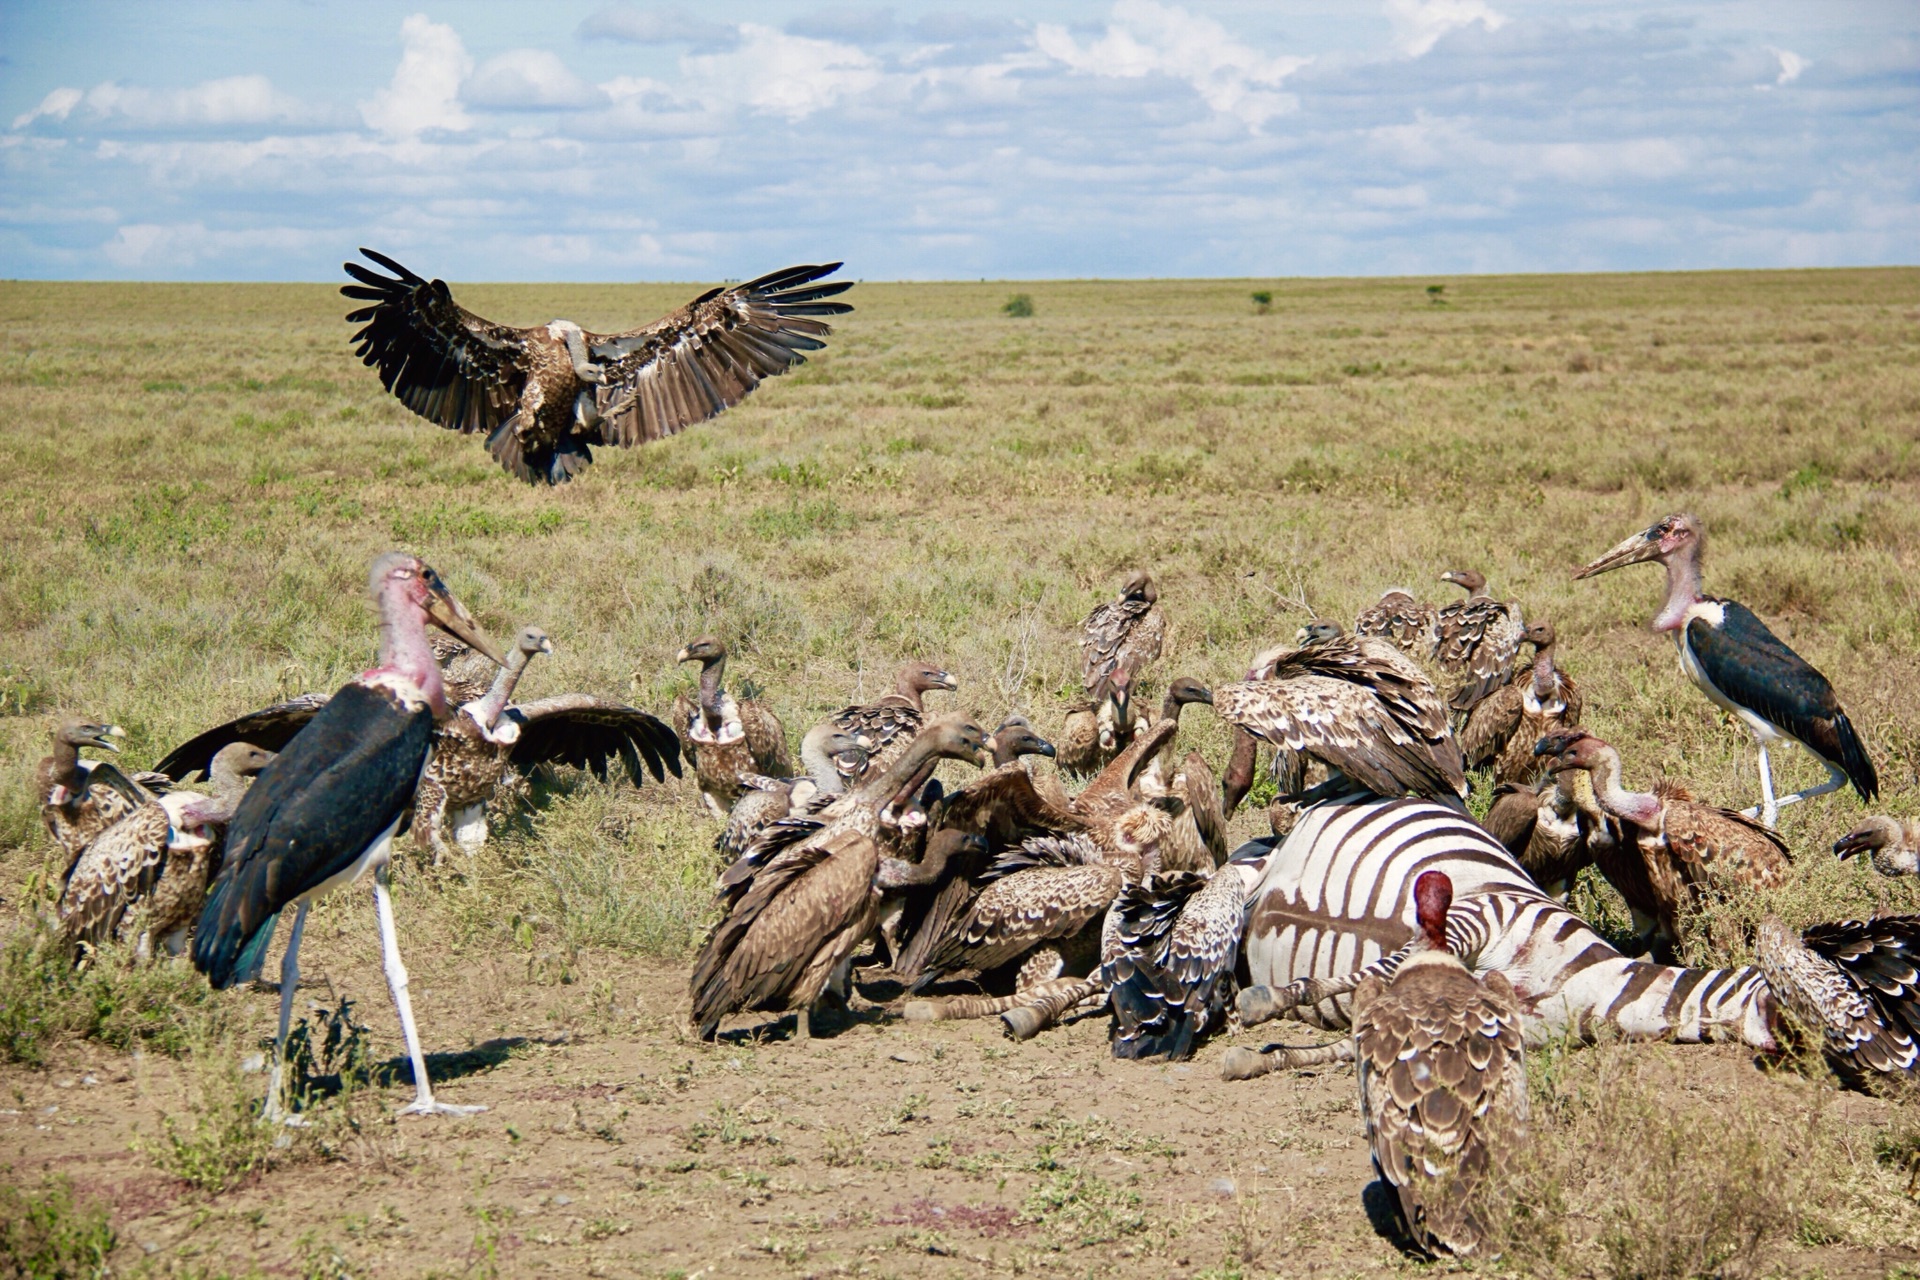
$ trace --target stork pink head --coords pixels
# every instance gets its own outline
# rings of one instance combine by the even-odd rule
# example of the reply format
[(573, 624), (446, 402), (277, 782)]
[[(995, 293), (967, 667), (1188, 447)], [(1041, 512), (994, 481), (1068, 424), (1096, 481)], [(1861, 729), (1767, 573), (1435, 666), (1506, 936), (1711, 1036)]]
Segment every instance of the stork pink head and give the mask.
[(1414, 890), (1417, 923), (1431, 946), (1440, 950), (1447, 950), (1446, 922), (1453, 896), (1453, 889), (1450, 879), (1444, 872), (1433, 870), (1422, 873), (1416, 880)]

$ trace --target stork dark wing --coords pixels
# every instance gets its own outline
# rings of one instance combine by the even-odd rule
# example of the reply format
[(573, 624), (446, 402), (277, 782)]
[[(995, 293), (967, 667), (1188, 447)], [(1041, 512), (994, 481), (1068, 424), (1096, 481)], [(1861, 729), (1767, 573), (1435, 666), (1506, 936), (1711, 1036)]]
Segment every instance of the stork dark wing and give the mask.
[(1770, 631), (1757, 615), (1736, 601), (1719, 601), (1725, 613), (1718, 628), (1698, 617), (1687, 626), (1687, 641), (1708, 680), (1737, 705), (1749, 709), (1791, 735), (1845, 773), (1863, 800), (1873, 800), (1878, 794), (1877, 772), (1827, 679)]
[(828, 300), (852, 287), (850, 281), (818, 283), (842, 264), (794, 266), (730, 288), (711, 290), (651, 326), (616, 335), (589, 335), (589, 351), (606, 375), (596, 394), (604, 443), (628, 446), (672, 435), (742, 401), (763, 380), (804, 362), (806, 352), (821, 349), (832, 327), (821, 318), (851, 312), (851, 304)]
[(541, 764), (562, 764), (591, 771), (601, 782), (607, 779), (610, 760), (621, 760), (634, 786), (643, 785), (642, 765), (659, 782), (668, 771), (680, 777), (679, 743), (672, 728), (655, 716), (632, 707), (572, 693), (510, 707), (502, 716), (519, 724), (520, 734), (510, 751), (509, 761), (523, 772)]
[(323, 693), (308, 693), (241, 717), (204, 732), (177, 747), (158, 762), (155, 770), (178, 781), (209, 773), (213, 757), (223, 748), (238, 741), (276, 752), (282, 752), (328, 702), (331, 695)]
[(341, 287), (343, 296), (372, 303), (347, 314), (347, 321), (364, 325), (352, 336), (363, 363), (378, 369), (383, 385), (415, 413), (441, 426), (465, 432), (489, 431), (515, 411), (525, 377), (524, 331), (492, 323), (465, 310), (453, 301), (448, 286), (440, 280), (427, 281), (386, 256), (362, 247), (361, 254), (394, 274), (388, 277), (353, 261), (342, 265), (357, 283)]
[(193, 961), (219, 989), (233, 981), (244, 948), (287, 904), (349, 868), (401, 816), (411, 801), (432, 740), (433, 716), (424, 707), (409, 711), (383, 690), (352, 683), (342, 688), (260, 774), (240, 802), (228, 829), (225, 859), (202, 913), (193, 946)]

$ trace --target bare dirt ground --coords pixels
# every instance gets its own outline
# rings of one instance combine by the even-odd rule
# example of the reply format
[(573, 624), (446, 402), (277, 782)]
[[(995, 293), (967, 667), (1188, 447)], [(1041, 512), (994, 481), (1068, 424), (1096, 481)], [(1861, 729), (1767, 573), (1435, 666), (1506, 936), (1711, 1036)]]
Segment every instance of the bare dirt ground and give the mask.
[[(877, 1008), (832, 1020), (812, 1043), (790, 1041), (791, 1024), (737, 1020), (715, 1045), (698, 1044), (682, 1029), (685, 969), (608, 954), (580, 956), (568, 985), (543, 985), (512, 961), (419, 953), (411, 959), (416, 1005), (444, 1099), (489, 1107), (476, 1118), (394, 1118), (411, 1092), (403, 1083), (351, 1100), (357, 1131), (332, 1118), (297, 1136), (278, 1163), (215, 1197), (160, 1172), (141, 1149), (156, 1139), (161, 1115), (181, 1115), (190, 1083), (179, 1060), (70, 1044), (42, 1071), (0, 1070), (0, 1164), (24, 1185), (50, 1173), (71, 1178), (78, 1200), (108, 1202), (118, 1235), (114, 1274), (752, 1276), (1196, 1275), (1377, 1276), (1416, 1267), (1386, 1234), (1347, 1068), (1233, 1084), (1217, 1079), (1218, 1041), (1191, 1064), (1137, 1065), (1108, 1057), (1103, 1019), (1089, 1019), (1021, 1045), (1002, 1038), (995, 1022), (908, 1024)], [(302, 1003), (352, 998), (381, 1058), (402, 1053), (384, 983), (362, 930), (310, 929)], [(1686, 1104), (1768, 1106), (1777, 1088), (1737, 1047), (1657, 1050), (1685, 1056)], [(1895, 1274), (1916, 1252), (1794, 1245), (1766, 1251), (1765, 1274), (1876, 1277)], [(1864, 1134), (1887, 1118), (1886, 1103), (1843, 1094), (1835, 1120)], [(234, 992), (262, 1033), (270, 1032), (275, 998), (266, 992)], [(356, 895), (326, 913), (365, 912)], [(1291, 1026), (1279, 1034), (1298, 1044), (1314, 1034)], [(462, 1027), (484, 1037), (460, 1046)]]

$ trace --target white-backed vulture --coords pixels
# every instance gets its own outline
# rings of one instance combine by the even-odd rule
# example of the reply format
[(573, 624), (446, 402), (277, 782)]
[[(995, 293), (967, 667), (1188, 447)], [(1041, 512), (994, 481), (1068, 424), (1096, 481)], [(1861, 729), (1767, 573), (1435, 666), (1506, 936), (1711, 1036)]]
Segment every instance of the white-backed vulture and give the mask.
[(1377, 604), (1364, 610), (1357, 616), (1354, 631), (1357, 635), (1382, 637), (1392, 642), (1405, 654), (1423, 661), (1432, 659), (1438, 642), (1437, 609), (1433, 604), (1416, 600), (1411, 592), (1401, 587), (1393, 587), (1384, 592)]
[(1532, 783), (1545, 774), (1544, 763), (1532, 750), (1542, 737), (1580, 724), (1585, 700), (1571, 678), (1557, 668), (1554, 658), (1555, 633), (1551, 623), (1537, 622), (1528, 626), (1522, 640), (1535, 646), (1535, 656), (1529, 679), (1509, 681), (1478, 701), (1462, 716), (1458, 739), (1469, 770), (1493, 764), (1495, 783)]
[(845, 706), (824, 722), (854, 738), (866, 754), (859, 762), (859, 772), (847, 776), (848, 785), (857, 784), (870, 775), (886, 771), (920, 731), (926, 721), (923, 694), (933, 690), (956, 691), (958, 682), (948, 671), (918, 660), (905, 664), (898, 673), (894, 691), (869, 704)]
[(1448, 703), (1454, 710), (1464, 712), (1495, 689), (1510, 682), (1525, 626), (1518, 603), (1496, 601), (1486, 593), (1486, 578), (1476, 570), (1450, 570), (1440, 575), (1440, 580), (1453, 583), (1468, 592), (1468, 599), (1441, 608), (1436, 620), (1437, 637), (1433, 657), (1454, 688)]
[(684, 755), (692, 762), (703, 797), (712, 815), (724, 820), (745, 787), (742, 778), (749, 775), (783, 778), (796, 774), (781, 722), (768, 704), (756, 698), (734, 699), (722, 685), (729, 651), (718, 638), (702, 636), (681, 649), (675, 658), (677, 663), (698, 662), (701, 666), (697, 696), (677, 695), (673, 709), (673, 722)]

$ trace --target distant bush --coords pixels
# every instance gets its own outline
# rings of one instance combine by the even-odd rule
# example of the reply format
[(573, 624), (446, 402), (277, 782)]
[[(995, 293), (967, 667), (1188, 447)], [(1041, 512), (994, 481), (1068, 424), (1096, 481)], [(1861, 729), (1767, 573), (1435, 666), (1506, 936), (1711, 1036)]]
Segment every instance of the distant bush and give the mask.
[(1034, 305), (1030, 295), (1022, 293), (1013, 296), (1003, 305), (1002, 310), (1006, 315), (1016, 318), (1027, 318), (1034, 315)]
[(110, 1273), (105, 1262), (117, 1242), (107, 1210), (99, 1205), (77, 1206), (69, 1181), (62, 1179), (47, 1181), (39, 1193), (16, 1187), (0, 1187), (0, 1276), (39, 1277), (105, 1276)]
[(1444, 284), (1433, 284), (1425, 287), (1430, 303), (1437, 305), (1446, 305), (1447, 303), (1444, 297), (1445, 288)]
[(1252, 292), (1250, 296), (1258, 314), (1267, 314), (1271, 309), (1273, 298), (1271, 291), (1261, 290)]

